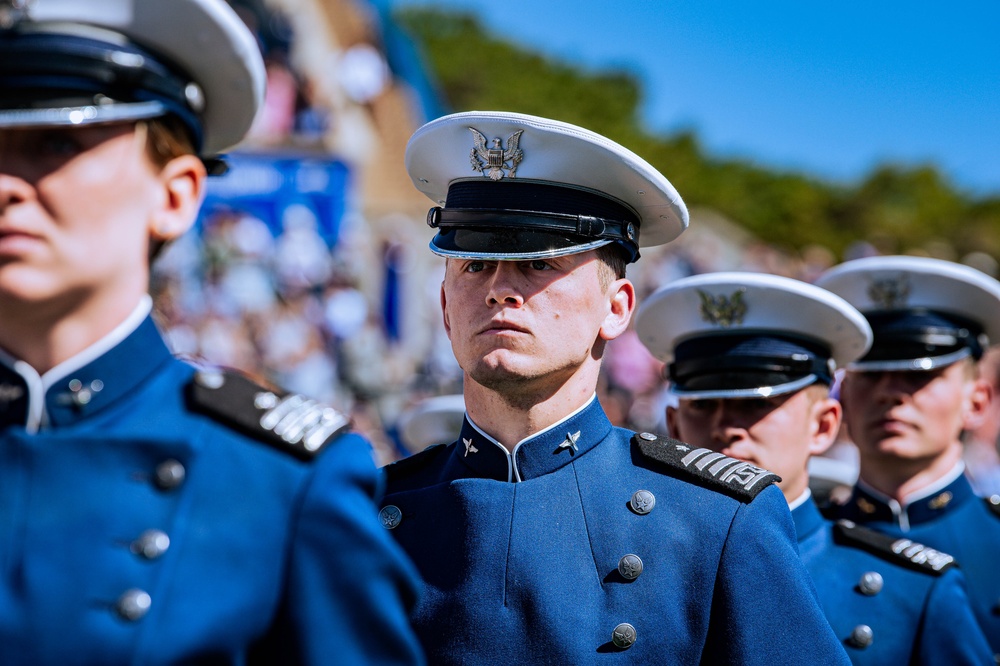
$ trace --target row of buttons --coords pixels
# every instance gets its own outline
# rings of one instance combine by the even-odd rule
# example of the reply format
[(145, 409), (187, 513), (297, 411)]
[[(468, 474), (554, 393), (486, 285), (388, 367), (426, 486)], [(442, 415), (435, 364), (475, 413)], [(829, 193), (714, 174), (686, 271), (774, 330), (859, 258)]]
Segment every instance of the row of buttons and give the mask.
[[(623, 556), (618, 562), (618, 572), (625, 580), (632, 581), (639, 577), (643, 570), (643, 564), (641, 558), (637, 555), (629, 553)], [(629, 501), (629, 507), (637, 515), (647, 515), (654, 509), (656, 502), (654, 493), (641, 489), (633, 493)], [(633, 625), (623, 622), (616, 626), (612, 633), (612, 642), (615, 647), (622, 650), (630, 648), (635, 642), (637, 638), (637, 632)]]
[[(152, 603), (151, 596), (143, 589), (133, 588), (125, 591), (114, 604), (114, 610), (124, 620), (134, 622), (144, 617), (148, 612)], [(170, 538), (164, 531), (156, 529), (148, 529), (141, 534), (129, 546), (130, 552), (149, 561), (160, 558), (170, 547)], [(186, 479), (186, 470), (182, 463), (174, 459), (169, 459), (156, 466), (151, 483), (161, 490), (167, 491), (179, 487)]]

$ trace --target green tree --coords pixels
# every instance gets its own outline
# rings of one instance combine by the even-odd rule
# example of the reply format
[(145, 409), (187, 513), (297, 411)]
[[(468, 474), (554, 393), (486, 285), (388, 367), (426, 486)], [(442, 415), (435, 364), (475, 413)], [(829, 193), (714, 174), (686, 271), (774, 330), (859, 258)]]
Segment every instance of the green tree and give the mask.
[(668, 136), (653, 136), (643, 128), (638, 112), (643, 97), (640, 80), (628, 71), (589, 71), (550, 59), (487, 31), (473, 15), (417, 6), (397, 11), (394, 18), (413, 37), (439, 85), (448, 106), (457, 111), (479, 109), (508, 110), (550, 117), (583, 126), (609, 137), (641, 155), (670, 179), (688, 204), (716, 209), (769, 244), (794, 252), (816, 243), (840, 254), (854, 241), (869, 241), (885, 252), (927, 251), (929, 247), (946, 243), (959, 256), (978, 250), (1000, 258), (1000, 197), (977, 199), (958, 193), (933, 166), (904, 167), (885, 164), (853, 187), (836, 186), (802, 174), (765, 169), (746, 161), (717, 159), (707, 155), (691, 131)]

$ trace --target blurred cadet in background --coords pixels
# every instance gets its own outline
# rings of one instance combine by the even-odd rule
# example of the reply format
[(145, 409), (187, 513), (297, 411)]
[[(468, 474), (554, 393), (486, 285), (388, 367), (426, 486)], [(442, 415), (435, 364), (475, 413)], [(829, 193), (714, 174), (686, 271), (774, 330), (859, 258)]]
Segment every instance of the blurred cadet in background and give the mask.
[(981, 496), (1000, 494), (1000, 452), (997, 447), (1000, 442), (1000, 347), (994, 346), (986, 350), (978, 365), (979, 377), (990, 385), (991, 399), (981, 422), (978, 426), (965, 431), (963, 440), (964, 450), (963, 457), (966, 464), (966, 474), (976, 493)]
[(814, 581), (821, 607), (855, 664), (985, 664), (993, 658), (971, 608), (964, 579), (951, 557), (908, 541), (902, 549), (895, 538), (846, 522), (832, 523), (822, 517), (809, 491), (809, 461), (833, 444), (841, 421), (841, 405), (829, 395), (835, 369), (861, 357), (871, 344), (871, 331), (863, 316), (842, 299), (822, 289), (797, 280), (759, 273), (717, 273), (681, 279), (657, 291), (644, 303), (637, 316), (637, 333), (653, 354), (667, 363), (677, 406), (666, 410), (670, 434), (696, 447), (700, 465), (718, 466), (737, 459), (772, 469), (781, 476), (780, 487), (791, 510), (796, 529), (800, 555)]
[(816, 283), (845, 298), (866, 316), (875, 334), (870, 353), (849, 366), (841, 387), (846, 426), (860, 454), (860, 477), (849, 503), (831, 508), (832, 514), (947, 551), (956, 558), (967, 578), (974, 609), (995, 653), (1000, 652), (1000, 571), (995, 561), (1000, 549), (1000, 497), (978, 498), (964, 473), (962, 434), (981, 425), (991, 400), (991, 384), (980, 376), (977, 364), (990, 344), (1000, 341), (1000, 282), (971, 267), (935, 259), (898, 256), (860, 259), (843, 263), (820, 276)]
[(414, 621), (431, 663), (587, 663), (619, 657), (631, 663), (849, 663), (816, 602), (808, 576), (797, 555), (789, 512), (771, 472), (748, 464), (722, 474), (689, 459), (690, 446), (613, 427), (594, 395), (605, 345), (626, 331), (635, 307), (635, 289), (624, 273), (642, 246), (666, 243), (687, 226), (688, 212), (673, 186), (641, 158), (603, 137), (573, 125), (511, 112), (469, 112), (439, 118), (415, 132), (407, 148), (407, 167), (414, 184), (436, 203), (427, 220), (437, 231), (430, 249), (447, 259), (441, 297), (445, 328), (463, 373), (467, 415), (458, 439), (390, 465), (381, 519), (414, 560), (427, 585)]
[(424, 399), (402, 413), (398, 422), (398, 433), (403, 446), (411, 453), (416, 453), (424, 450), (433, 445), (447, 444), (456, 440), (463, 426), (465, 412), (464, 397), (459, 394), (436, 396)]
[(417, 597), (418, 580), (400, 550), (374, 522), (377, 475), (367, 442), (351, 433), (343, 416), (305, 397), (263, 387), (233, 373), (196, 369), (171, 357), (150, 316), (149, 261), (194, 222), (208, 170), (218, 171), (218, 155), (245, 136), (263, 97), (264, 69), (255, 40), (233, 11), (222, 0), (1, 0), (0, 5), (0, 664), (348, 663), (420, 663), (422, 659), (406, 613)]

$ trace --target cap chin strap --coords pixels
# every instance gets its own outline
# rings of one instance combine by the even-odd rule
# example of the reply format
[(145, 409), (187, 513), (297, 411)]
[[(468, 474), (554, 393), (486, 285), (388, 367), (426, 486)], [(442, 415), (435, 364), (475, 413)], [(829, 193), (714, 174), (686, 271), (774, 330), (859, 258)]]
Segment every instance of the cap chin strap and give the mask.
[(608, 240), (597, 241), (590, 243), (563, 248), (533, 252), (515, 253), (506, 252), (502, 253), (474, 252), (467, 252), (459, 250), (448, 250), (435, 246), (433, 239), (430, 244), (431, 251), (436, 255), (447, 258), (486, 261), (526, 261), (542, 259), (548, 259), (582, 253), (602, 247), (613, 242)]
[(810, 374), (797, 380), (774, 386), (739, 389), (695, 390), (684, 390), (671, 383), (669, 394), (681, 399), (728, 399), (751, 398), (766, 398), (796, 392), (817, 382), (819, 378), (817, 374)]
[(633, 259), (638, 256), (638, 224), (629, 220), (618, 220), (592, 216), (567, 213), (555, 213), (526, 210), (459, 208), (447, 208), (435, 207), (428, 210), (427, 226), (444, 231), (452, 229), (502, 228), (511, 232), (530, 231), (567, 234), (607, 242), (617, 242), (628, 250)]
[(927, 371), (947, 366), (966, 358), (972, 356), (972, 351), (966, 347), (942, 356), (930, 357), (923, 357), (915, 359), (894, 359), (871, 361), (860, 361), (849, 364), (846, 368), (851, 371), (866, 372), (920, 371)]
[(27, 128), (43, 126), (76, 126), (122, 122), (155, 118), (165, 115), (168, 111), (165, 105), (157, 100), (140, 102), (56, 108), (20, 109), (9, 109), (0, 111), (0, 127), (17, 128)]

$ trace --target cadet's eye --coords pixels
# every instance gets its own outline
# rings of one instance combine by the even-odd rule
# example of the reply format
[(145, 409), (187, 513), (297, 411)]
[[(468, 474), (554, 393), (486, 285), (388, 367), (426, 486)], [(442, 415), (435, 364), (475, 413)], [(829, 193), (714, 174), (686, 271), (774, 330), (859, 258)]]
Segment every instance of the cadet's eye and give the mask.
[(482, 271), (485, 267), (485, 263), (481, 261), (471, 261), (466, 267), (466, 272), (474, 273)]
[(688, 402), (690, 408), (695, 411), (700, 412), (713, 412), (717, 404), (717, 400), (709, 399), (695, 399)]
[(53, 132), (42, 132), (38, 138), (36, 144), (38, 152), (43, 155), (58, 156), (71, 156), (76, 154), (82, 150), (80, 142), (68, 132), (51, 131)]
[(756, 398), (751, 398), (742, 400), (741, 403), (745, 411), (750, 412), (759, 412), (771, 408), (772, 404), (769, 399), (760, 397)]
[(541, 260), (534, 260), (530, 262), (530, 267), (534, 270), (547, 270), (551, 268), (547, 261)]

